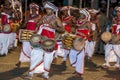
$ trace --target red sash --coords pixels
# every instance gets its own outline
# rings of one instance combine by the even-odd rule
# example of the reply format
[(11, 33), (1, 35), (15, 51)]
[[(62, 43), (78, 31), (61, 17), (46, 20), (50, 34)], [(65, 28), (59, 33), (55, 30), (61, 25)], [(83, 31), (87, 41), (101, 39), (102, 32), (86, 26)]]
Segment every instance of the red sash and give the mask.
[(90, 31), (87, 29), (77, 29), (76, 31), (76, 35), (83, 38), (88, 38), (86, 39), (91, 40), (91, 38), (86, 37), (88, 36)]
[(35, 30), (36, 28), (36, 22), (35, 22), (31, 20), (30, 22), (29, 20), (26, 26), (26, 29), (29, 30)]
[(2, 14), (1, 19), (2, 25), (8, 24), (8, 19), (6, 14)]

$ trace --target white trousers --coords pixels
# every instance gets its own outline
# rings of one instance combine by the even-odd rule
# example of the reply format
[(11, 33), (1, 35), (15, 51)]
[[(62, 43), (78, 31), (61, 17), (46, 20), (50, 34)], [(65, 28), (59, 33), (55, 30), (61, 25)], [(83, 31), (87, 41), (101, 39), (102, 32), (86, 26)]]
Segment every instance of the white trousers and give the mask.
[(47, 79), (50, 71), (51, 64), (53, 60), (55, 53), (55, 51), (51, 52), (45, 52), (44, 55), (44, 69), (45, 71), (43, 75), (44, 75)]
[(30, 62), (30, 69), (29, 74), (32, 75), (35, 73), (43, 73), (44, 71), (43, 58), (44, 53), (43, 50), (38, 48), (39, 49), (35, 48), (37, 49), (33, 49), (31, 53)]
[(85, 54), (85, 50), (84, 49), (79, 53), (77, 55), (76, 68), (76, 72), (80, 74), (83, 74), (84, 72), (84, 62)]
[(83, 74), (84, 68), (84, 63), (85, 53), (85, 49), (81, 50), (82, 51), (77, 51), (73, 49), (71, 49), (69, 56), (70, 62), (73, 67), (75, 67), (76, 72), (80, 74)]
[(119, 67), (120, 65), (120, 45), (113, 45), (115, 55), (117, 56), (117, 60), (115, 66), (115, 67)]
[(94, 52), (95, 46), (95, 42), (93, 41), (88, 42), (90, 41), (88, 41), (86, 45), (87, 45), (86, 51), (87, 53), (88, 59), (89, 57), (92, 58)]
[(30, 57), (30, 55), (32, 50), (31, 47), (30, 42), (25, 41), (27, 42), (22, 42), (22, 49), (20, 55), (19, 61), (22, 62), (29, 62), (30, 60), (31, 55)]
[(118, 53), (119, 49), (118, 51), (118, 45), (108, 44), (106, 44), (105, 47), (105, 61), (104, 65), (110, 66), (109, 62), (110, 63), (111, 62), (115, 62), (113, 61), (117, 62), (117, 57), (115, 53), (115, 50), (118, 54), (119, 52)]
[(8, 41), (9, 45), (9, 49), (14, 48), (12, 47), (16, 47), (14, 46), (16, 38), (16, 33), (12, 33), (14, 32), (10, 33), (9, 38), (9, 43)]
[(5, 54), (6, 56), (8, 54), (8, 50), (9, 42), (9, 36), (11, 35), (7, 34), (1, 33), (1, 40), (2, 48), (0, 54), (1, 52), (1, 55)]

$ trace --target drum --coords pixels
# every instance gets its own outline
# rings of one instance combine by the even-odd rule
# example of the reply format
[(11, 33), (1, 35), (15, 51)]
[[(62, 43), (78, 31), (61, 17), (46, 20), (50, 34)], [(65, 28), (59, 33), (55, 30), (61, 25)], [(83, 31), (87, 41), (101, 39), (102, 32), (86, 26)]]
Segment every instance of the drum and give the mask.
[(41, 39), (42, 39), (40, 35), (38, 34), (33, 34), (30, 38), (30, 40), (29, 40), (32, 47), (35, 48), (40, 48)]
[(85, 44), (85, 39), (78, 37), (74, 39), (73, 44), (73, 48), (78, 51), (80, 51), (84, 48)]
[(109, 32), (104, 32), (103, 34), (102, 32), (101, 38), (103, 42), (108, 43), (112, 38), (112, 34)]
[(74, 48), (73, 47), (73, 41), (76, 37), (76, 35), (71, 34), (67, 34), (63, 36), (62, 40), (62, 44), (63, 48), (68, 49)]
[(5, 24), (5, 26), (4, 24), (2, 30), (4, 33), (8, 33), (11, 32), (11, 28), (9, 24)]
[(120, 35), (116, 34), (114, 34), (113, 33), (112, 38), (110, 41), (111, 44), (119, 44), (120, 40)]
[(55, 48), (56, 42), (55, 41), (51, 39), (46, 39), (48, 40), (44, 40), (41, 44), (42, 49), (46, 51), (47, 52), (51, 52), (56, 49)]
[(34, 31), (22, 29), (20, 29), (19, 34), (19, 40), (22, 41), (29, 41), (31, 36), (36, 32)]
[(19, 24), (17, 23), (13, 23), (11, 26), (12, 32), (17, 32), (18, 28), (19, 28)]

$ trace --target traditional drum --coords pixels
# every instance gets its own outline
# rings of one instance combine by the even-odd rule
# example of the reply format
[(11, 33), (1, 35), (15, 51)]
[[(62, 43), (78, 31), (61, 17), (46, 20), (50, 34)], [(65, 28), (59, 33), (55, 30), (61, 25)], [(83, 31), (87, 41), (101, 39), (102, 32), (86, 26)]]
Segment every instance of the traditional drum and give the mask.
[(12, 32), (16, 32), (18, 29), (19, 28), (19, 24), (18, 23), (15, 23), (11, 24), (11, 26)]
[(56, 49), (55, 48), (56, 42), (55, 41), (51, 39), (46, 39), (48, 40), (44, 40), (41, 44), (42, 49), (46, 51), (47, 52), (51, 52)]
[(33, 48), (39, 48), (40, 47), (41, 39), (42, 39), (40, 35), (36, 34), (33, 34), (30, 38), (30, 43)]
[(110, 41), (111, 44), (119, 44), (120, 40), (120, 35), (116, 34), (114, 34), (113, 33), (112, 38)]
[(74, 48), (73, 47), (73, 41), (76, 37), (76, 35), (71, 34), (67, 34), (63, 36), (62, 40), (62, 44), (63, 48), (68, 49)]
[(4, 33), (8, 33), (11, 32), (11, 28), (9, 24), (5, 24), (5, 26), (4, 24), (2, 30)]
[(19, 40), (22, 41), (29, 41), (31, 36), (36, 32), (30, 30), (20, 29), (19, 34)]
[(104, 32), (101, 36), (101, 40), (102, 38), (103, 42), (108, 43), (112, 38), (112, 34), (109, 32)]
[(85, 44), (85, 39), (78, 37), (76, 38), (75, 38), (73, 42), (73, 46), (75, 50), (80, 51), (84, 48)]

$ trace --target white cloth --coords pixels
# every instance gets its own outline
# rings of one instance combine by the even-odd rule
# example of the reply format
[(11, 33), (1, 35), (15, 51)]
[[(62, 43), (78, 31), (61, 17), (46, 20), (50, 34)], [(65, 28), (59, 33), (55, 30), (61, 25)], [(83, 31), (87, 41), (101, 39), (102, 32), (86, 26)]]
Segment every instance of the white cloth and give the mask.
[(14, 48), (12, 47), (16, 47), (14, 46), (16, 38), (16, 33), (13, 33), (13, 32), (9, 34), (9, 43), (8, 41), (9, 45), (9, 49)]
[(3, 53), (1, 53), (3, 46), (3, 40), (4, 36), (3, 33), (0, 33), (0, 55), (3, 55)]
[(48, 78), (49, 73), (51, 65), (52, 62), (54, 57), (55, 51), (51, 52), (44, 52), (44, 69), (45, 71), (43, 75), (47, 78)]
[(95, 41), (89, 41), (91, 42), (88, 41), (86, 45), (87, 45), (86, 52), (87, 52), (87, 56), (91, 58), (92, 58), (95, 48)]
[(9, 42), (9, 34), (6, 34), (2, 33), (1, 35), (2, 39), (1, 40), (2, 44), (2, 48), (0, 54), (1, 52), (1, 55), (5, 54), (6, 56), (8, 54), (8, 50)]
[(76, 72), (80, 74), (83, 74), (84, 68), (84, 63), (85, 53), (85, 49), (81, 50), (82, 51), (77, 51), (73, 49), (71, 49), (69, 56), (70, 62), (73, 67), (75, 67)]
[(85, 54), (85, 50), (84, 49), (79, 53), (77, 55), (76, 67), (75, 68), (77, 73), (82, 74), (83, 74), (84, 70), (84, 62)]
[(120, 45), (113, 45), (114, 51), (115, 54), (117, 58), (116, 62), (115, 67), (120, 67)]
[(78, 51), (74, 50), (76, 49), (71, 49), (70, 52), (69, 56), (70, 62), (70, 64), (74, 67), (76, 63), (77, 55)]
[(56, 55), (62, 57), (64, 57), (65, 53), (63, 48), (62, 45), (62, 41), (58, 41), (60, 42), (57, 42), (58, 46), (58, 49), (56, 51)]
[(43, 50), (38, 48), (39, 49), (36, 48), (35, 50), (34, 47), (31, 53), (30, 64), (30, 70), (29, 74), (33, 75), (35, 73), (43, 73), (44, 71), (43, 58), (44, 53)]
[[(113, 62), (115, 61), (116, 63), (116, 55), (115, 54), (111, 54), (111, 50), (112, 52), (113, 50), (114, 49), (112, 44), (106, 44), (105, 47), (105, 63), (102, 65), (110, 66), (110, 64), (108, 63)], [(113, 59), (114, 56), (115, 59)], [(112, 55), (112, 56), (111, 57), (111, 55)], [(111, 60), (111, 58), (112, 58), (112, 59)]]
[(30, 56), (32, 49), (30, 43), (31, 42), (24, 41), (26, 42), (22, 42), (22, 49), (20, 55), (19, 61), (22, 62), (29, 62), (30, 60)]

